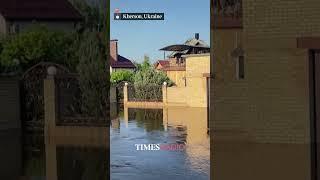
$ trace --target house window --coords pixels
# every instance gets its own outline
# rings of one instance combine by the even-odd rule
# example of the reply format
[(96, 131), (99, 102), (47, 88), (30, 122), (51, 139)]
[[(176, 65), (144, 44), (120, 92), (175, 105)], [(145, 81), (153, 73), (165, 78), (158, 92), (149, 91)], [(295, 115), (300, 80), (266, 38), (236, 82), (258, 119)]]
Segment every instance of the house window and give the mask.
[(244, 59), (244, 56), (240, 56), (237, 58), (237, 62), (236, 69), (237, 79), (244, 79), (245, 75)]

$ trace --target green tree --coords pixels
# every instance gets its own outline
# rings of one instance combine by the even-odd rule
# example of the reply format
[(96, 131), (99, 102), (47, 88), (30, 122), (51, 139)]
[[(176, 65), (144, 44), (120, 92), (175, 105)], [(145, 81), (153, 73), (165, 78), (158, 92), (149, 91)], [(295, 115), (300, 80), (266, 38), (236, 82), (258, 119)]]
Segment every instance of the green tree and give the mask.
[(133, 82), (134, 73), (130, 71), (125, 70), (121, 70), (121, 71), (112, 72), (111, 75), (110, 82), (113, 84), (117, 84), (121, 82), (127, 81), (128, 82)]
[(173, 85), (173, 82), (168, 78), (166, 74), (160, 71), (156, 71), (155, 69), (149, 68), (150, 69), (140, 70), (142, 71), (137, 71), (134, 77), (134, 84), (141, 85), (141, 86), (146, 85), (150, 85), (159, 86), (163, 84), (166, 81), (169, 86)]
[(82, 110), (86, 115), (94, 116), (98, 118), (102, 116), (104, 117), (107, 109), (108, 100), (109, 82), (109, 68), (107, 64), (105, 53), (105, 49), (106, 47), (104, 41), (102, 41), (100, 36), (95, 32), (87, 32), (81, 40), (82, 43), (80, 44), (78, 56), (79, 58), (79, 63), (77, 67), (77, 70), (79, 74), (79, 80), (82, 98)]
[(158, 100), (162, 99), (162, 86), (164, 82), (167, 82), (168, 86), (172, 86), (173, 82), (169, 79), (165, 73), (160, 71), (156, 71), (151, 65), (148, 59), (145, 59), (143, 63), (141, 64), (140, 65), (138, 71), (136, 71), (134, 78), (134, 87), (135, 91), (134, 94), (135, 98), (139, 99), (150, 100)]
[(151, 65), (149, 56), (145, 55), (144, 58), (143, 62), (141, 63), (134, 62), (135, 66), (137, 67), (137, 71), (142, 71), (147, 70), (153, 67), (151, 66), (153, 65)]
[(89, 3), (88, 1), (80, 0), (70, 0), (70, 1), (73, 5), (81, 14), (84, 18), (84, 19), (81, 23), (81, 25), (80, 30), (91, 31), (106, 32), (107, 28), (106, 24), (107, 18), (107, 14), (108, 14), (106, 10), (107, 5), (106, 1), (103, 0), (99, 0), (94, 3)]
[(49, 31), (45, 26), (36, 25), (27, 31), (7, 37), (2, 41), (0, 49), (0, 66), (6, 71), (11, 70), (19, 66), (19, 69), (25, 70), (35, 64), (41, 61), (48, 61), (57, 63), (65, 65), (69, 67), (73, 63), (72, 58), (74, 43), (74, 35), (60, 32)]

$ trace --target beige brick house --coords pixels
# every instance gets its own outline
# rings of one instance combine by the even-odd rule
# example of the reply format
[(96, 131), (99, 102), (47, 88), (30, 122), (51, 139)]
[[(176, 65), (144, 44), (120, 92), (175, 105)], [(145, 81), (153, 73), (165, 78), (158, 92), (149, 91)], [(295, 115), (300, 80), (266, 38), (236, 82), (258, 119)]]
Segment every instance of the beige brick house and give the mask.
[(320, 49), (320, 1), (314, 0), (292, 0), (288, 1), (280, 0), (273, 1), (259, 0), (242, 0), (232, 1), (212, 0), (212, 44), (214, 55), (212, 62), (211, 73), (213, 74), (211, 90), (210, 104), (211, 110), (210, 116), (211, 120), (212, 166), (211, 179), (218, 180), (249, 180), (253, 179), (266, 180), (313, 180), (320, 179), (320, 157), (320, 151), (316, 142), (320, 140), (319, 103), (320, 91), (319, 87), (320, 57), (317, 50)]
[[(186, 59), (185, 55), (196, 54), (206, 54), (210, 52), (210, 46), (204, 41), (200, 39), (200, 34), (196, 32), (194, 37), (189, 39), (182, 44), (169, 45), (159, 50), (166, 51), (164, 52), (168, 51), (171, 53), (168, 57), (168, 59), (162, 60), (157, 61), (155, 64), (155, 68), (156, 68), (165, 72), (170, 79), (174, 82), (176, 86), (181, 87), (185, 87), (187, 82), (186, 81)], [(197, 66), (196, 63), (195, 66)]]

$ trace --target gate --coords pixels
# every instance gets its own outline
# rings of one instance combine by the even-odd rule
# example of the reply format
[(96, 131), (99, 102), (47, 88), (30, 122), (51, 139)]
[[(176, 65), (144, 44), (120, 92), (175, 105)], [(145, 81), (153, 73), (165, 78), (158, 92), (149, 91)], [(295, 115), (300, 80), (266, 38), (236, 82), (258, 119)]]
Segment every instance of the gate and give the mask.
[(68, 69), (60, 65), (53, 63), (45, 62), (41, 62), (32, 67), (25, 72), (22, 76), (20, 83), (21, 105), (21, 115), (22, 125), (24, 133), (24, 141), (26, 146), (32, 146), (27, 148), (35, 149), (39, 149), (44, 142), (43, 136), (44, 130), (44, 101), (43, 86), (43, 82), (47, 75), (47, 67), (54, 66), (57, 70), (57, 74), (65, 74), (70, 73)]

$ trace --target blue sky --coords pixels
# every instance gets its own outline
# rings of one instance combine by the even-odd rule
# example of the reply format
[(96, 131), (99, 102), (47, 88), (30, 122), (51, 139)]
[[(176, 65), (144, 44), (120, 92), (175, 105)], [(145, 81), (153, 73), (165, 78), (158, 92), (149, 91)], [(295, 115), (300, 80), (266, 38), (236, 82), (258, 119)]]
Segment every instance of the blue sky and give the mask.
[[(149, 56), (152, 62), (163, 58), (163, 52), (158, 50), (168, 45), (183, 43), (188, 39), (194, 37), (194, 33), (200, 33), (200, 38), (210, 44), (210, 0), (110, 0), (111, 4), (110, 6), (111, 30), (111, 39), (118, 39), (119, 54), (137, 62), (141, 62), (145, 54)], [(121, 12), (126, 12), (130, 13), (139, 12), (152, 12), (165, 13), (165, 21), (114, 21), (113, 18), (114, 9), (119, 8)]]

